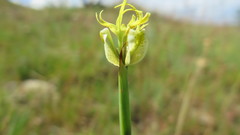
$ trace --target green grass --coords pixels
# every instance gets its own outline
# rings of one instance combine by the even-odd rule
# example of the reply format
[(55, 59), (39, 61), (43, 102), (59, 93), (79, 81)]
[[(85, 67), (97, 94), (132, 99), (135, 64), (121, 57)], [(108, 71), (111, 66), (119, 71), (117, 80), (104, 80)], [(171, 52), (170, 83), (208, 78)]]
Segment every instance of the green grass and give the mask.
[[(0, 99), (0, 135), (115, 135), (119, 134), (118, 123), (118, 101), (117, 78), (117, 68), (108, 63), (104, 55), (103, 46), (99, 37), (99, 32), (102, 28), (96, 21), (94, 12), (102, 10), (98, 8), (78, 9), (49, 9), (38, 11), (28, 9), (4, 2), (0, 6)], [(240, 135), (240, 91), (240, 66), (239, 51), (240, 27), (226, 27), (202, 26), (179, 22), (153, 15), (150, 22), (147, 33), (149, 41), (149, 49), (147, 55), (142, 62), (129, 68), (129, 87), (132, 110), (133, 134), (138, 135), (170, 135), (174, 133), (178, 114), (184, 93), (195, 70), (195, 60), (203, 54), (203, 43), (206, 38), (210, 39), (211, 44), (206, 55), (207, 65), (203, 70), (194, 86), (193, 95), (188, 115), (183, 128), (183, 135)], [(21, 82), (27, 79), (40, 79), (56, 83), (61, 101), (55, 106), (41, 105), (34, 109), (29, 106), (21, 105), (17, 106), (9, 103), (9, 94), (4, 86), (11, 81)], [(104, 15), (105, 20), (115, 20), (115, 12), (106, 8)], [(203, 117), (201, 112), (207, 112), (208, 116), (213, 119), (213, 123), (203, 122), (198, 118)], [(199, 112), (199, 115), (191, 115), (195, 112)]]

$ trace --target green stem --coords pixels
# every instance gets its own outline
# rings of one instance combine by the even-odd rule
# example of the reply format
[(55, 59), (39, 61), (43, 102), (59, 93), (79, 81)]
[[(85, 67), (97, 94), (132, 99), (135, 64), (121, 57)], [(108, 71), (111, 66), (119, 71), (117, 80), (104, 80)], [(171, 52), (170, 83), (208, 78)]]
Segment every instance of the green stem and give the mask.
[(123, 65), (119, 67), (118, 79), (119, 87), (119, 113), (120, 131), (120, 135), (131, 135), (131, 119), (130, 112), (129, 99), (128, 84), (127, 71), (127, 67), (126, 67)]

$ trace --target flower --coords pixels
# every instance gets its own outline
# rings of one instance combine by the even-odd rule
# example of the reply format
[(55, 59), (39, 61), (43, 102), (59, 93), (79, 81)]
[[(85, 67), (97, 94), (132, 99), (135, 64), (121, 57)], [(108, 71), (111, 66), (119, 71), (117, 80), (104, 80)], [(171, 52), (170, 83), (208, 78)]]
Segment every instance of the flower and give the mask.
[[(123, 2), (119, 5), (115, 6), (115, 8), (120, 8), (118, 17), (116, 21), (116, 24), (110, 23), (106, 21), (102, 18), (102, 14), (103, 10), (99, 13), (99, 16), (96, 12), (96, 17), (98, 22), (102, 25), (107, 27), (100, 31), (100, 36), (102, 40), (104, 43), (104, 48), (106, 57), (109, 62), (116, 66), (126, 66), (138, 63), (140, 61), (143, 59), (146, 53), (147, 49), (147, 45), (145, 37), (145, 28), (148, 24), (149, 16), (150, 18), (150, 13), (146, 13), (145, 16), (142, 11), (138, 10), (132, 5), (128, 3), (127, 4), (127, 0), (123, 0)], [(131, 19), (127, 25), (123, 24), (122, 25), (123, 15), (128, 12), (131, 11), (135, 12), (135, 14), (133, 14)], [(111, 35), (111, 33), (115, 34), (118, 42), (116, 46), (113, 41), (114, 41)], [(127, 6), (131, 8), (125, 9), (125, 8)]]

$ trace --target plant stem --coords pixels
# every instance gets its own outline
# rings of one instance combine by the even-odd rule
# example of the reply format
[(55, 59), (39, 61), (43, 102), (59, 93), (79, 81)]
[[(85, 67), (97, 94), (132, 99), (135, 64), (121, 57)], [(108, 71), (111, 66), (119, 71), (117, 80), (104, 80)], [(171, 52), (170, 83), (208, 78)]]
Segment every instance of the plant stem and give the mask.
[(120, 135), (131, 135), (131, 117), (130, 112), (129, 99), (128, 84), (127, 71), (127, 67), (126, 67), (123, 65), (119, 67), (118, 79), (119, 87), (119, 113), (120, 131)]
[(195, 86), (200, 75), (203, 68), (204, 67), (198, 66), (193, 74), (187, 87), (187, 89), (183, 98), (183, 101), (180, 109), (180, 113), (179, 113), (176, 126), (176, 130), (174, 135), (182, 135), (182, 132), (185, 120), (187, 116), (188, 110), (191, 104), (191, 100), (194, 90), (194, 86)]

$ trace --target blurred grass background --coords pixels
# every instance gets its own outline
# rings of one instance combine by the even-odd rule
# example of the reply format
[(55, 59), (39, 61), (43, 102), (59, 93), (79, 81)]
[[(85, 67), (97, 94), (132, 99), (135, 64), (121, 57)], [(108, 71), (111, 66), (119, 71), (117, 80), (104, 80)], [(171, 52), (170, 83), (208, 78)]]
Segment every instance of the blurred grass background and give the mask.
[[(98, 12), (103, 8), (91, 7), (80, 9), (50, 8), (40, 11), (24, 8), (1, 0), (0, 5), (0, 135), (115, 135), (119, 134), (118, 123), (118, 101), (117, 78), (117, 68), (108, 63), (104, 55), (103, 46), (99, 37), (99, 32), (102, 28), (96, 21), (94, 12)], [(207, 25), (196, 25), (184, 22), (179, 22), (153, 14), (151, 18), (147, 33), (149, 42), (149, 49), (147, 55), (142, 62), (129, 68), (129, 78), (133, 131), (134, 135), (170, 135), (174, 133), (181, 104), (186, 90), (189, 86), (192, 79), (196, 80), (192, 88), (193, 92), (190, 107), (183, 128), (183, 135), (240, 135), (240, 57), (239, 53), (240, 47), (240, 28), (227, 26), (218, 27)], [(25, 94), (21, 86), (27, 80), (42, 80), (56, 87), (55, 95), (50, 95), (48, 100), (32, 95), (19, 98), (17, 94)], [(115, 20), (117, 12), (110, 9), (105, 9), (104, 18), (111, 21)], [(197, 78), (193, 78), (194, 74), (200, 66), (201, 70)], [(53, 96), (57, 96), (56, 101), (51, 101)], [(39, 100), (46, 100), (45, 103)]]

